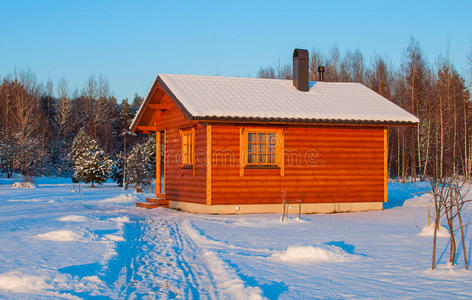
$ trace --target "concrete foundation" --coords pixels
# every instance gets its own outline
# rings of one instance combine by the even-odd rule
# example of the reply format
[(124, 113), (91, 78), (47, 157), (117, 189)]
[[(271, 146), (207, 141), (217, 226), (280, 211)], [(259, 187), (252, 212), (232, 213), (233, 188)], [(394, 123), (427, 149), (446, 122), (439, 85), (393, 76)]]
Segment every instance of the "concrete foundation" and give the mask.
[[(169, 200), (169, 207), (175, 209), (179, 209), (187, 212), (203, 214), (258, 214), (269, 213), (282, 214), (283, 207), (282, 204), (254, 204), (232, 205), (210, 205), (193, 203), (187, 202), (175, 201)], [(353, 202), (349, 203), (301, 203), (301, 214), (324, 213), (356, 212), (363, 211), (383, 210), (383, 202)], [(288, 214), (297, 214), (299, 210), (299, 204), (288, 204)]]

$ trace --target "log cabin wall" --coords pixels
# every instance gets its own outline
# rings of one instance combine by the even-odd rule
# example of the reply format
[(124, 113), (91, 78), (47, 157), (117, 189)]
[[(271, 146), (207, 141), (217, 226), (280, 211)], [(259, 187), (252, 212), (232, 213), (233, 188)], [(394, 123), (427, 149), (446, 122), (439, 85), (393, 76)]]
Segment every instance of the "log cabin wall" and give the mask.
[(278, 204), (282, 202), (282, 190), (286, 190), (288, 201), (297, 201), (300, 193), (304, 203), (375, 202), (383, 202), (386, 191), (384, 167), (384, 128), (380, 127), (340, 126), (322, 126), (314, 127), (290, 126), (284, 129), (285, 159), (284, 178), (279, 169), (244, 169), (244, 175), (240, 177), (240, 144), (241, 126), (212, 125), (212, 146), (211, 197), (213, 205), (238, 204), (265, 204), (274, 203)]
[[(169, 104), (169, 109), (160, 113), (156, 120), (160, 130), (165, 130), (166, 134), (165, 181), (165, 190), (166, 198), (171, 200), (206, 204), (206, 158), (205, 154), (206, 148), (206, 127), (188, 120), (178, 107), (165, 95), (160, 103)], [(193, 169), (181, 169), (181, 142), (180, 129), (186, 129), (195, 127), (195, 175)]]

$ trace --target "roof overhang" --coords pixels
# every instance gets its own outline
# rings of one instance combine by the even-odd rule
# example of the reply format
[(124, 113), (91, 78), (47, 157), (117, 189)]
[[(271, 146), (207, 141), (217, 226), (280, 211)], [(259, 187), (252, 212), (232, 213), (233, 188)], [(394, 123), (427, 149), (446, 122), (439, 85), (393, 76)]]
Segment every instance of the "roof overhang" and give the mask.
[(211, 117), (194, 117), (193, 120), (201, 122), (216, 122), (239, 123), (270, 124), (282, 124), (305, 125), (347, 125), (372, 126), (395, 127), (414, 127), (419, 126), (417, 122), (388, 121), (375, 121), (361, 120), (321, 119), (301, 119), (279, 118), (257, 118), (235, 117), (218, 117), (215, 116)]
[[(159, 88), (163, 90), (169, 97), (179, 108), (185, 115), (189, 120), (193, 120), (194, 118), (187, 110), (178, 99), (172, 92), (165, 84), (158, 74), (153, 82), (153, 83), (141, 105), (129, 128), (131, 132), (135, 133), (138, 132), (147, 132), (155, 130), (153, 127), (148, 125), (140, 126), (140, 123), (144, 114), (147, 109), (151, 109), (156, 110), (165, 109), (165, 107), (161, 107), (157, 105), (150, 103), (152, 98), (156, 92)], [(144, 127), (144, 130), (140, 129)]]

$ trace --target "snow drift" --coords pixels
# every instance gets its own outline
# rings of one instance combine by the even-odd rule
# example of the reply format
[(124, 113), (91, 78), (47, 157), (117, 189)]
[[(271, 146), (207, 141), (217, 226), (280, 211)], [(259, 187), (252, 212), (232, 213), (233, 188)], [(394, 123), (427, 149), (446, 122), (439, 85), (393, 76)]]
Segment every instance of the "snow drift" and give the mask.
[[(431, 225), (425, 225), (420, 233), (416, 234), (419, 236), (432, 237), (434, 236), (434, 223), (429, 224)], [(439, 226), (439, 228), (437, 232), (437, 237), (449, 237), (449, 232), (445, 227), (441, 226)]]
[(341, 262), (349, 260), (351, 255), (348, 254), (340, 248), (336, 247), (330, 247), (324, 248), (309, 246), (291, 246), (285, 251), (276, 253), (271, 256), (271, 258), (285, 262), (292, 263), (305, 263), (309, 262), (313, 263), (330, 262)]
[(127, 216), (123, 216), (119, 217), (111, 218), (108, 220), (120, 223), (129, 223), (130, 221), (129, 217)]
[(36, 238), (45, 240), (56, 241), (75, 241), (80, 240), (81, 236), (71, 231), (67, 230), (55, 230), (57, 231), (52, 231), (42, 234), (36, 235)]
[(64, 216), (57, 219), (57, 220), (65, 222), (84, 222), (88, 221), (88, 218), (84, 217), (86, 216), (74, 215), (70, 215), (68, 216)]
[(259, 300), (263, 299), (261, 293), (261, 289), (258, 287), (253, 287), (245, 285), (245, 282), (225, 263), (212, 251), (208, 251), (204, 253), (204, 257), (208, 267), (215, 279), (215, 282), (219, 289), (225, 294), (227, 299), (238, 299)]
[(115, 197), (102, 200), (102, 202), (121, 203), (127, 203), (136, 202), (138, 199), (138, 197), (132, 194), (122, 194), (120, 195)]
[(44, 278), (38, 276), (24, 275), (20, 273), (15, 271), (11, 271), (6, 273), (0, 274), (0, 289), (9, 290), (17, 292), (26, 292), (42, 290), (50, 287), (45, 281)]

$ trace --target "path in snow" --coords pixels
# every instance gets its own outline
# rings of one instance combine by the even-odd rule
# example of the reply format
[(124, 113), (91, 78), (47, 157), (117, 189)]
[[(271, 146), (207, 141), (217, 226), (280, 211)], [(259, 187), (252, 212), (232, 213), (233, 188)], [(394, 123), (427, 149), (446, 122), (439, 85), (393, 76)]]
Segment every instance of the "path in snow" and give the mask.
[(136, 255), (131, 266), (129, 279), (131, 292), (126, 291), (123, 296), (134, 295), (141, 297), (147, 295), (169, 298), (174, 298), (178, 296), (184, 298), (197, 298), (202, 296), (215, 297), (215, 287), (209, 271), (199, 254), (199, 249), (191, 239), (183, 233), (178, 222), (168, 218), (149, 216), (138, 223), (141, 233), (137, 242), (137, 248)]
[[(215, 245), (216, 242), (208, 240), (194, 229), (188, 220), (177, 214), (165, 213), (161, 216), (149, 214), (137, 222), (139, 234), (136, 236), (135, 247), (132, 251), (125, 251), (127, 256), (133, 257), (120, 273), (126, 273), (123, 289), (118, 298), (133, 296), (141, 297), (148, 296), (160, 298), (168, 298), (197, 299), (202, 298), (219, 299), (223, 298), (252, 299), (260, 299), (260, 292), (258, 288), (247, 287), (241, 279), (213, 252), (207, 249), (206, 245)], [(119, 285), (117, 280), (115, 286)]]
[[(403, 298), (407, 297), (444, 298), (449, 296), (468, 298), (472, 297), (472, 273), (462, 270), (462, 259), (459, 255), (456, 269), (445, 266), (448, 256), (447, 237), (438, 240), (438, 272), (427, 271), (430, 263), (431, 237), (420, 234), (426, 222), (428, 198), (420, 196), (410, 200), (425, 184), (392, 184), (389, 188), (391, 204), (385, 211), (321, 215), (305, 215), (300, 222), (293, 218), (281, 224), (279, 215), (256, 215), (234, 216), (196, 215), (167, 209), (143, 210), (134, 207), (134, 201), (145, 196), (126, 193), (112, 185), (105, 185), (97, 189), (83, 188), (80, 194), (73, 190), (71, 184), (39, 184), (35, 190), (10, 189), (11, 185), (0, 185), (0, 298), (88, 298), (99, 297), (117, 299), (129, 298), (232, 299), (285, 299), (318, 297), (341, 298)], [(469, 260), (472, 247), (470, 228), (467, 228)], [(464, 217), (472, 220), (472, 206), (466, 209)]]

